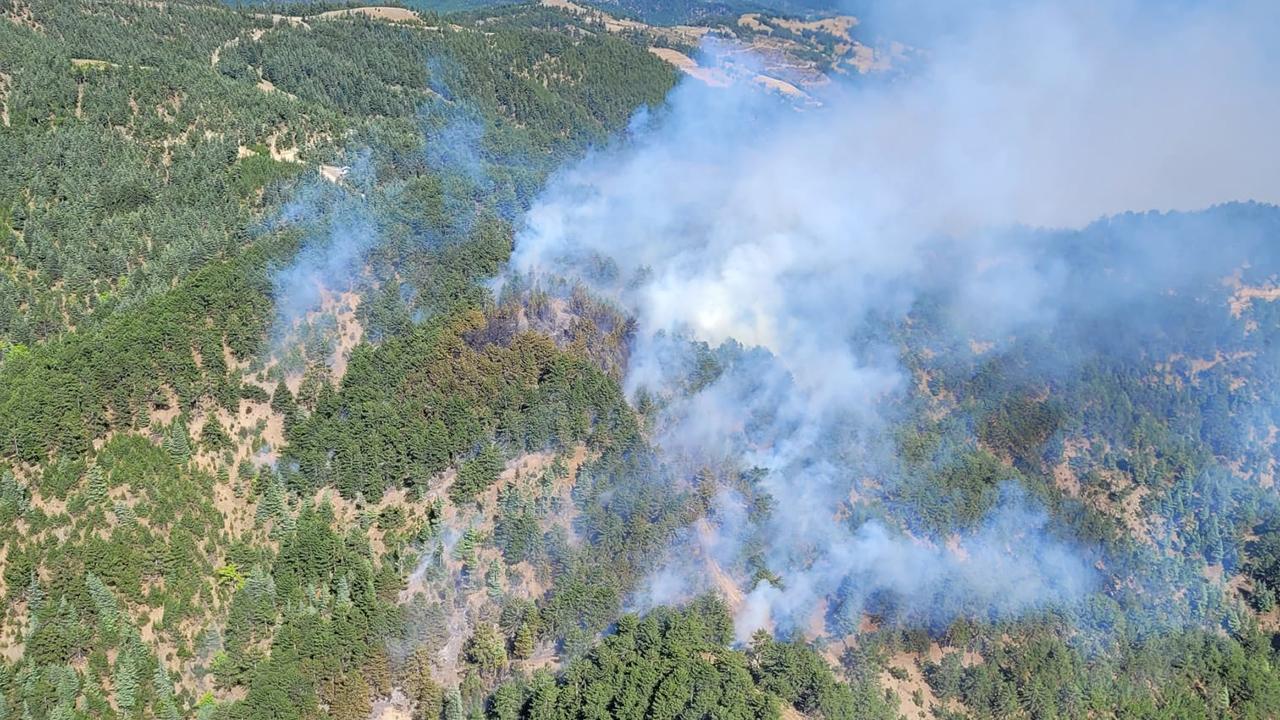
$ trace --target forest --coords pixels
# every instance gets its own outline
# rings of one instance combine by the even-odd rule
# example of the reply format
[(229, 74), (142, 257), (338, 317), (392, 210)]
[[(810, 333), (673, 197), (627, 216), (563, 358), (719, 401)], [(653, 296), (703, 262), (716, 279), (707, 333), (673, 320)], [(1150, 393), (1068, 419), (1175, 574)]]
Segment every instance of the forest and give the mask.
[[(130, 0), (0, 0), (0, 645), (0, 719), (399, 720), (629, 718), (1264, 718), (1280, 716), (1280, 510), (1274, 485), (1280, 336), (1280, 207), (1241, 201), (1193, 213), (1128, 213), (1069, 230), (1016, 229), (1060, 268), (1066, 293), (1086, 298), (1135, 236), (1160, 238), (1172, 253), (1197, 253), (1210, 227), (1230, 226), (1214, 265), (1174, 289), (1133, 284), (1121, 314), (1081, 302), (1065, 309), (1054, 324), (986, 346), (955, 331), (952, 287), (941, 281), (856, 339), (891, 349), (910, 381), (884, 410), (892, 469), (834, 509), (840, 526), (937, 547), (979, 530), (1012, 492), (1037, 505), (1058, 541), (1080, 548), (1097, 579), (1079, 597), (1009, 615), (951, 595), (858, 597), (855, 575), (801, 622), (741, 631), (745, 597), (805, 581), (771, 556), (767, 528), (806, 524), (787, 495), (770, 492), (770, 471), (725, 450), (711, 459), (678, 452), (664, 422), (703, 395), (773, 365), (762, 348), (670, 336), (664, 387), (635, 384), (641, 319), (598, 287), (632, 281), (606, 257), (586, 257), (586, 277), (537, 277), (509, 271), (530, 211), (564, 167), (622, 145), (688, 81), (637, 33), (606, 32), (592, 18), (533, 3), (393, 3), (409, 20), (348, 12), (349, 3), (137, 2)], [(713, 22), (748, 11), (805, 15), (808, 3), (601, 2), (603, 10), (655, 24)], [(674, 598), (661, 592), (673, 557), (696, 561), (716, 587)], [(759, 448), (774, 446), (776, 418), (740, 414), (730, 425)], [(731, 557), (706, 539), (729, 526), (745, 528)], [(1054, 368), (1041, 360), (1096, 348)], [(820, 440), (839, 459), (839, 434)]]

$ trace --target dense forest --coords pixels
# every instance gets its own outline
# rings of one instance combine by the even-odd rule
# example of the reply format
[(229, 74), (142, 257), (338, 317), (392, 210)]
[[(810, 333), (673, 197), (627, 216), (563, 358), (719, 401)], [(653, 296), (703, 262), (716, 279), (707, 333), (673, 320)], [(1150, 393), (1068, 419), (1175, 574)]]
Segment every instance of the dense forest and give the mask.
[[(0, 663), (0, 720), (414, 718), (1265, 718), (1280, 715), (1280, 509), (1274, 488), (1279, 316), (1280, 208), (1243, 202), (1189, 214), (1125, 214), (1070, 231), (1023, 230), (1062, 267), (1068, 293), (1085, 298), (1134, 236), (1160, 237), (1172, 253), (1195, 253), (1209, 226), (1234, 228), (1214, 266), (1175, 288), (1133, 289), (1120, 313), (1076, 303), (1050, 328), (986, 346), (954, 333), (945, 282), (914, 299), (904, 322), (887, 319), (873, 330), (912, 379), (889, 413), (896, 482), (870, 486), (836, 513), (851, 530), (873, 522), (926, 545), (973, 531), (1013, 491), (1041, 506), (1062, 540), (1083, 548), (1099, 579), (1079, 598), (1008, 616), (947, 597), (906, 599), (882, 592), (850, 611), (855, 590), (827, 598), (807, 626), (737, 632), (743, 592), (796, 580), (768, 561), (766, 526), (788, 516), (791, 498), (768, 493), (761, 468), (725, 459), (697, 464), (663, 451), (663, 418), (704, 389), (768, 362), (760, 349), (671, 339), (685, 359), (665, 389), (629, 386), (637, 318), (584, 281), (506, 274), (525, 214), (562, 166), (627, 141), (639, 116), (658, 116), (681, 76), (648, 47), (655, 35), (604, 31), (594, 18), (535, 4), (394, 3), (400, 14), (350, 12), (346, 3), (135, 2), (131, 0), (0, 0)], [(707, 562), (719, 591), (652, 601), (673, 553), (705, 560), (701, 536), (731, 523), (724, 496), (741, 498), (756, 529), (737, 556)], [(651, 23), (701, 22), (773, 4), (597, 2), (605, 10)], [(762, 447), (772, 444), (763, 420), (743, 416), (739, 430)], [(618, 268), (593, 257), (593, 280), (619, 281)], [(1085, 346), (1099, 349), (1052, 367), (1041, 361)]]

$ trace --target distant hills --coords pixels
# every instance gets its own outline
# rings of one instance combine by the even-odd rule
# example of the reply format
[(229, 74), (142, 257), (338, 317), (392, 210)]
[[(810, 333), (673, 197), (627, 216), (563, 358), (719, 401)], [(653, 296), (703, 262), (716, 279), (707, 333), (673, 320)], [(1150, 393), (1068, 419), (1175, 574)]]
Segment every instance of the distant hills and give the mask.
[[(797, 16), (826, 15), (841, 12), (841, 4), (833, 0), (590, 0), (582, 3), (610, 13), (658, 25), (691, 24), (753, 12), (766, 12)], [(437, 12), (452, 12), (474, 10), (505, 5), (521, 4), (528, 0), (402, 0), (394, 3), (422, 11)], [(364, 2), (335, 2), (331, 0), (300, 0), (288, 3), (281, 3), (270, 0), (223, 0), (230, 5), (317, 5), (326, 8), (353, 5), (388, 4)]]

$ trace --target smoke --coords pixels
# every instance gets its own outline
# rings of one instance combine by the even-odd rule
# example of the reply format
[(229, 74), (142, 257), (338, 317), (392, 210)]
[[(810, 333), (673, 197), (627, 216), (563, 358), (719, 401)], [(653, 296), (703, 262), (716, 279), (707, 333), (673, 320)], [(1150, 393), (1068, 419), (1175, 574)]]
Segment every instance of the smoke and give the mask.
[[(850, 516), (903, 478), (890, 435), (910, 382), (891, 332), (925, 296), (946, 298), (942, 311), (959, 338), (1003, 339), (1053, 326), (1064, 314), (1124, 312), (1138, 293), (1203, 279), (1227, 266), (1212, 242), (1178, 242), (1169, 258), (1152, 239), (1113, 223), (1107, 267), (1082, 278), (1053, 233), (1029, 232), (1028, 227), (1079, 228), (1099, 217), (1130, 210), (1192, 210), (1231, 200), (1280, 201), (1280, 96), (1274, 85), (1275, 54), (1264, 29), (1275, 27), (1280, 11), (1264, 3), (1184, 4), (1158, 10), (1143, 3), (980, 4), (964, 21), (919, 23), (911, 40), (929, 43), (923, 65), (891, 83), (838, 84), (822, 95), (823, 108), (802, 111), (742, 85), (714, 89), (688, 79), (673, 92), (666, 110), (633, 125), (631, 141), (561, 171), (528, 214), (511, 263), (515, 273), (574, 277), (629, 309), (639, 321), (626, 387), (662, 398), (656, 439), (673, 463), (761, 469), (758, 490), (775, 503), (770, 513), (717, 512), (713, 553), (730, 561), (736, 549), (762, 545), (765, 565), (781, 579), (758, 582), (741, 603), (738, 629), (802, 627), (823, 604), (851, 615), (891, 599), (907, 615), (939, 622), (961, 611), (1005, 618), (1079, 597), (1097, 582), (1085, 551), (1058, 538), (1035, 503), (1006, 488), (988, 518), (952, 540), (909, 536), (900, 517), (852, 523)], [(697, 587), (698, 579), (678, 562), (662, 570), (640, 603), (668, 601)], [(902, 29), (897, 17), (874, 18), (883, 33)], [(1113, 267), (1129, 267), (1121, 276), (1102, 277)]]
[(944, 547), (909, 541), (880, 521), (868, 521), (850, 532), (849, 537), (821, 554), (819, 560), (781, 587), (763, 582), (749, 594), (739, 615), (738, 634), (743, 640), (775, 618), (795, 622), (826, 601), (830, 601), (824, 621), (834, 628), (855, 628), (863, 611), (940, 629), (959, 614), (996, 621), (1056, 602), (1073, 600), (1092, 588), (1093, 579), (1081, 566), (1078, 554), (1066, 545), (1045, 540), (1047, 515), (1027, 504), (1018, 491), (1008, 487), (1006, 497), (981, 528)]
[(311, 314), (320, 310), (326, 294), (351, 290), (362, 271), (364, 255), (381, 241), (374, 212), (366, 196), (373, 183), (373, 171), (368, 152), (357, 155), (339, 182), (331, 182), (315, 177), (297, 190), (295, 194), (281, 209), (271, 225), (299, 228), (304, 236), (303, 246), (289, 265), (279, 268), (273, 275), (276, 314), (272, 348), (277, 352), (292, 331)]
[[(511, 189), (492, 177), (494, 165), (484, 151), (485, 128), (483, 118), (474, 108), (446, 98), (442, 81), (432, 85), (436, 98), (420, 107), (410, 132), (398, 137), (376, 127), (361, 138), (366, 145), (347, 152), (348, 165), (309, 175), (266, 226), (271, 229), (290, 228), (302, 233), (302, 247), (289, 263), (273, 272), (276, 318), (272, 333), (272, 353), (278, 357), (297, 346), (341, 293), (356, 292), (368, 296), (388, 282), (400, 286), (400, 303), (411, 308), (416, 319), (425, 314), (419, 288), (400, 284), (399, 264), (411, 255), (465, 240), (481, 221), (480, 196), (494, 199), (497, 211), (509, 216), (516, 212)], [(440, 206), (434, 223), (424, 222), (427, 213), (434, 212), (413, 179), (428, 174), (439, 181)], [(443, 73), (444, 62), (429, 61), (433, 73)]]

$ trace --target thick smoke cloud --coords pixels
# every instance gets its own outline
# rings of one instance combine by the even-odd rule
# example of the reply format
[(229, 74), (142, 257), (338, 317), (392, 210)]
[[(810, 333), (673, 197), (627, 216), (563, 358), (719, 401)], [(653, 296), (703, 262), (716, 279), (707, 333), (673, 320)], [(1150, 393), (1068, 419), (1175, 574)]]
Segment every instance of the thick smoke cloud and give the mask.
[[(1078, 297), (1067, 265), (1019, 227), (1078, 227), (1108, 214), (1131, 210), (1197, 209), (1229, 200), (1280, 201), (1280, 94), (1274, 87), (1275, 54), (1266, 35), (1280, 13), (1263, 3), (1148, 8), (1146, 4), (1064, 3), (982, 5), (963, 21), (926, 23), (912, 40), (931, 42), (920, 67), (892, 82), (833, 86), (818, 110), (798, 111), (780, 100), (743, 87), (711, 88), (686, 80), (623, 148), (601, 153), (561, 173), (529, 213), (511, 264), (515, 272), (575, 277), (636, 313), (638, 332), (627, 380), (629, 391), (652, 390), (667, 398), (656, 439), (672, 459), (764, 469), (761, 489), (774, 498), (776, 509), (754, 530), (742, 509), (718, 511), (711, 546), (727, 562), (753, 533), (766, 538), (766, 561), (783, 582), (757, 584), (741, 602), (740, 632), (768, 625), (798, 628), (825, 602), (855, 614), (885, 594), (942, 608), (973, 608), (1001, 618), (1079, 596), (1095, 579), (1083, 552), (1055, 539), (1041, 512), (1023, 498), (1005, 497), (982, 526), (951, 542), (908, 537), (881, 520), (850, 521), (847, 509), (901, 472), (889, 436), (891, 409), (910, 381), (893, 344), (876, 329), (902, 320), (922, 294), (946, 288), (948, 318), (963, 336), (998, 341), (1013, 332), (1050, 325), (1072, 302), (1103, 312), (1125, 299), (1125, 287)], [(1163, 259), (1139, 238), (1128, 240), (1133, 282), (1150, 288), (1198, 271), (1200, 258)], [(695, 364), (688, 341), (705, 343), (730, 359), (716, 380), (690, 394), (675, 390)], [(647, 600), (662, 601), (697, 587), (677, 566), (659, 573)], [(875, 26), (891, 33), (900, 18), (885, 16)]]

